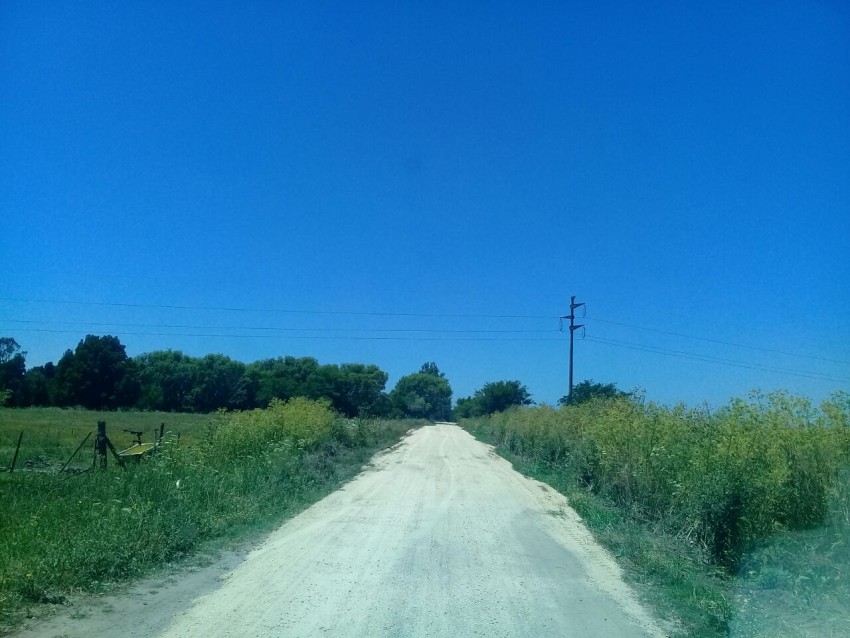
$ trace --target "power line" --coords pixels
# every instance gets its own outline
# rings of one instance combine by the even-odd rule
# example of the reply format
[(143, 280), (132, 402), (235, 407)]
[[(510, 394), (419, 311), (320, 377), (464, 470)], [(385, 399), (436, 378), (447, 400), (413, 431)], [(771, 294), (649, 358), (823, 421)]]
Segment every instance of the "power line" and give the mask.
[(587, 337), (584, 340), (596, 343), (679, 358), (719, 364), (733, 367), (778, 373), (821, 380), (844, 383), (850, 383), (850, 379), (839, 378), (816, 372), (796, 370), (727, 359), (683, 351), (679, 351), (612, 339)]
[(560, 332), (556, 329), (542, 330), (487, 330), (399, 328), (313, 328), (269, 326), (209, 326), (185, 324), (130, 323), (69, 321), (34, 320), (0, 319), (2, 321), (9, 323), (86, 326), (93, 327), (152, 328), (175, 329), (216, 330), (240, 330), (294, 332), (357, 332), (380, 333), (418, 333), (493, 334), (548, 334)]
[(425, 313), (382, 312), (368, 311), (351, 311), (271, 308), (220, 307), (212, 306), (126, 303), (58, 300), (6, 298), (0, 298), (0, 301), (20, 303), (59, 304), (108, 307), (163, 309), (219, 311), (236, 312), (323, 315), (358, 316), (402, 317), (431, 318), (478, 318), (501, 319), (558, 319), (558, 315), (523, 315), (501, 314), (459, 314)]
[[(565, 339), (555, 338), (548, 338), (490, 337), (424, 337), (402, 336), (364, 336), (342, 335), (285, 335), (220, 333), (176, 333), (154, 332), (129, 332), (121, 331), (120, 336), (162, 336), (197, 337), (276, 339), (288, 340), (292, 339), (315, 340), (357, 340), (410, 341), (459, 341), (506, 342), (529, 341), (556, 341), (561, 342)], [(16, 330), (23, 332), (34, 332), (64, 334), (80, 334), (79, 330), (73, 330), (38, 328), (17, 328)]]
[[(223, 307), (196, 305), (181, 305), (105, 302), (73, 300), (0, 298), (1, 301), (21, 303), (56, 304), (107, 307), (218, 311), (253, 313), (271, 313), (340, 316), (400, 317), (415, 318), (515, 319), (558, 320), (558, 316), (550, 315), (431, 313), (357, 311), (269, 308)], [(800, 358), (850, 365), (850, 361), (792, 352), (692, 335), (597, 317), (586, 317), (591, 321), (683, 338)], [(465, 330), (457, 332), (478, 332)], [(252, 326), (243, 329), (254, 329)], [(228, 327), (222, 329), (237, 329)]]
[(839, 360), (819, 356), (788, 352), (759, 346), (750, 345), (685, 334), (616, 321), (594, 317), (587, 317), (589, 320), (607, 324), (616, 325), (655, 333), (701, 341), (711, 343), (736, 347), (790, 356), (843, 364), (850, 365), (850, 361)]
[[(562, 338), (525, 338), (504, 336), (494, 337), (439, 337), (413, 336), (422, 334), (471, 335), (550, 334), (558, 330), (469, 330), (447, 329), (316, 328), (244, 326), (205, 326), (189, 324), (164, 324), (52, 321), (0, 319), (10, 323), (107, 327), (153, 328), (182, 330), (253, 331), (284, 332), (286, 336), (270, 334), (144, 332), (120, 332), (128, 336), (160, 336), (238, 338), (268, 338), (310, 340), (397, 341), (480, 341), (484, 342), (511, 341), (567, 341)], [(551, 319), (559, 319), (555, 316), (529, 315), (406, 313), (277, 309), (231, 308), (207, 306), (117, 303), (57, 300), (31, 300), (11, 298), (0, 298), (9, 302), (140, 308), (195, 310), (216, 310), (240, 312), (354, 316), (425, 318)], [(827, 374), (776, 367), (629, 342), (597, 337), (586, 337), (587, 341), (657, 354), (742, 368), (786, 374), (822, 380), (850, 383), (847, 379), (832, 377)], [(593, 321), (706, 342), (834, 363), (850, 365), (850, 362), (685, 334), (600, 318), (587, 317)], [(25, 332), (79, 334), (78, 330), (65, 330), (42, 328), (13, 328)], [(397, 335), (393, 336), (373, 336), (310, 334), (291, 334), (300, 332), (321, 333), (340, 332)]]

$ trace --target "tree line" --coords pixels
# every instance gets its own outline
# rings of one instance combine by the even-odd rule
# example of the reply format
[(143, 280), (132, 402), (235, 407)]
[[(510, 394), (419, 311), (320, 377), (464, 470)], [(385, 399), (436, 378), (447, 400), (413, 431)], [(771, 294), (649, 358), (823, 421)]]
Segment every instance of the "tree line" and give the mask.
[[(118, 337), (88, 335), (72, 350), (68, 349), (58, 361), (27, 369), (25, 354), (13, 338), (0, 338), (0, 406), (22, 407), (37, 406), (80, 407), (99, 410), (134, 409), (156, 411), (208, 413), (219, 409), (242, 410), (267, 407), (273, 398), (287, 400), (294, 397), (328, 400), (335, 411), (347, 416), (406, 417), (442, 420), (482, 416), (533, 403), (527, 387), (516, 380), (488, 382), (469, 397), (459, 398), (453, 410), (451, 386), (436, 364), (428, 361), (419, 370), (400, 379), (391, 391), (385, 390), (389, 375), (376, 365), (359, 363), (321, 364), (314, 358), (289, 356), (265, 359), (246, 364), (221, 354), (213, 354), (197, 357), (175, 350), (154, 351), (130, 358)], [(575, 385), (571, 398), (561, 397), (559, 405), (583, 403), (597, 397), (629, 397), (612, 383), (604, 384), (587, 380)]]
[(449, 420), (452, 412), (452, 392), (449, 382), (435, 363), (426, 363), (417, 371), (401, 378), (391, 391), (385, 391), (389, 375), (376, 365), (356, 363), (321, 364), (313, 357), (277, 357), (246, 364), (219, 353), (196, 357), (174, 350), (155, 351), (130, 358), (118, 337), (88, 335), (72, 350), (67, 350), (57, 362), (26, 368), (26, 354), (13, 338), (0, 338), (0, 404), (12, 407), (45, 406), (76, 407), (99, 410), (131, 409), (204, 413), (220, 409), (241, 410), (267, 407), (273, 397), (286, 400), (297, 396), (330, 401), (334, 410), (346, 416), (405, 417)]

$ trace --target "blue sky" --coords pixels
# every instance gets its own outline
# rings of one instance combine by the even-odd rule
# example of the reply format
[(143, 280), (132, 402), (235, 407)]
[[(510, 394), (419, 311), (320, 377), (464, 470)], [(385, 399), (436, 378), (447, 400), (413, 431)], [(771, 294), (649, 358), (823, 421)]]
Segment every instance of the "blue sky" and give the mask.
[(850, 8), (844, 2), (684, 3), (198, 3), (6, 2), (0, 7), (0, 334), (15, 337), (34, 366), (58, 358), (87, 334), (118, 334), (130, 355), (168, 347), (199, 355), (217, 351), (245, 361), (281, 355), (314, 356), (323, 362), (376, 362), (395, 379), (435, 360), (461, 397), (491, 380), (520, 379), (538, 401), (552, 402), (565, 393), (567, 346), (558, 324), (573, 294), (588, 304), (586, 339), (576, 342), (576, 377), (644, 388), (652, 401), (720, 404), (753, 388), (784, 388), (819, 400), (850, 384)]

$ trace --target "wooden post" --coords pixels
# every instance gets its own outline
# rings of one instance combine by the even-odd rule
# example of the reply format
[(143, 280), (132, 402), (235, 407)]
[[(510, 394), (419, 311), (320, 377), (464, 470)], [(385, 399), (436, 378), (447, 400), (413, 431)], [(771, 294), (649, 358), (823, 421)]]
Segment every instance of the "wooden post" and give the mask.
[(124, 461), (122, 457), (118, 454), (110, 440), (106, 437), (106, 443), (109, 449), (113, 455), (115, 459), (121, 467), (124, 467)]
[(107, 467), (107, 449), (106, 426), (106, 421), (98, 421), (98, 427), (97, 436), (95, 442), (95, 446), (96, 454), (99, 458), (100, 463), (100, 467), (105, 468)]
[(85, 444), (91, 435), (91, 432), (89, 432), (68, 460), (64, 465), (60, 471), (60, 474), (65, 471), (65, 470), (73, 459), (82, 448)]
[(9, 470), (10, 474), (14, 470), (18, 456), (22, 438), (24, 432), (21, 430), (13, 458), (11, 466)]

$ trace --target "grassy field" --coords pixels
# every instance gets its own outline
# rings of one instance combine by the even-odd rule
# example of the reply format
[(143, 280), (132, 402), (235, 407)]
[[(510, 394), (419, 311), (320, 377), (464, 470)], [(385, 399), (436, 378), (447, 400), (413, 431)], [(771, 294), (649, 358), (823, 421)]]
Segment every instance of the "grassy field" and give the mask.
[(609, 548), (663, 616), (680, 618), (682, 636), (850, 636), (845, 611), (850, 603), (850, 397), (840, 393), (816, 409), (803, 398), (777, 393), (736, 401), (716, 412), (654, 405), (627, 399), (592, 402), (555, 410), (547, 407), (519, 409), (487, 418), (464, 420), (460, 424), (482, 439), (491, 443), (521, 471), (543, 480), (565, 494), (599, 540)]
[[(0, 455), (10, 463), (19, 431), (25, 431), (17, 471), (0, 473), (0, 634), (47, 604), (59, 604), (74, 592), (106, 590), (111, 583), (139, 576), (162, 564), (174, 562), (211, 543), (270, 528), (325, 495), (356, 474), (375, 451), (396, 443), (417, 422), (350, 420), (339, 418), (325, 403), (298, 399), (285, 403), (275, 401), (267, 410), (215, 415), (181, 415), (146, 413), (103, 413), (46, 409), (0, 410)], [(131, 439), (121, 428), (151, 431), (164, 421), (168, 431), (181, 433), (180, 441), (172, 434), (158, 456), (123, 469), (115, 466), (77, 474), (57, 471), (99, 419), (107, 422), (107, 432), (119, 449)], [(91, 465), (92, 451), (88, 445), (80, 465)]]
[(117, 449), (124, 449), (132, 443), (134, 437), (124, 430), (144, 431), (143, 441), (151, 442), (155, 431), (164, 423), (167, 432), (191, 439), (203, 436), (209, 427), (220, 422), (222, 417), (218, 414), (191, 414), (148, 412), (108, 412), (55, 408), (0, 408), (0, 468), (8, 468), (11, 464), (15, 449), (20, 433), (24, 432), (16, 467), (20, 469), (33, 468), (48, 469), (60, 469), (87, 434), (93, 433), (86, 447), (75, 459), (74, 466), (79, 467), (91, 464), (93, 438), (99, 421), (107, 422), (107, 433)]

